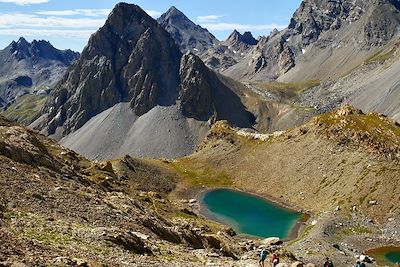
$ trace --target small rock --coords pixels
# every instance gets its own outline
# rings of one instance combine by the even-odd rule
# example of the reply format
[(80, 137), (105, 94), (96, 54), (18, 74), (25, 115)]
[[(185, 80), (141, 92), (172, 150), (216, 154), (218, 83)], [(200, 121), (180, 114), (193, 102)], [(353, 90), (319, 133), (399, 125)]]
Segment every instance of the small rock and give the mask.
[(217, 258), (221, 256), (217, 253), (213, 252), (209, 253), (206, 255), (209, 257), (213, 257)]
[(197, 200), (195, 199), (190, 199), (189, 202), (191, 204), (197, 203)]
[(261, 244), (265, 246), (266, 247), (273, 245), (278, 245), (282, 244), (282, 240), (281, 242), (280, 238), (276, 237), (271, 237), (269, 238), (268, 238), (261, 240)]
[(370, 205), (377, 205), (378, 204), (377, 200), (371, 200), (367, 203)]
[(156, 192), (151, 191), (147, 193), (148, 195), (149, 196), (156, 199), (162, 199), (161, 195), (160, 194)]
[(237, 235), (237, 233), (232, 229), (234, 228), (226, 228), (224, 231), (226, 234), (232, 237)]
[(289, 266), (294, 267), (302, 267), (305, 265), (302, 263), (303, 262), (297, 261), (293, 263)]
[(112, 162), (106, 161), (108, 162), (103, 163), (105, 162), (100, 163), (99, 166), (100, 170), (105, 171), (110, 173), (114, 173), (113, 167), (111, 163)]
[(148, 240), (149, 236), (141, 233), (139, 232), (130, 232), (143, 240)]
[(73, 259), (72, 261), (74, 262), (74, 266), (81, 267), (89, 267), (89, 265), (87, 261), (80, 259)]

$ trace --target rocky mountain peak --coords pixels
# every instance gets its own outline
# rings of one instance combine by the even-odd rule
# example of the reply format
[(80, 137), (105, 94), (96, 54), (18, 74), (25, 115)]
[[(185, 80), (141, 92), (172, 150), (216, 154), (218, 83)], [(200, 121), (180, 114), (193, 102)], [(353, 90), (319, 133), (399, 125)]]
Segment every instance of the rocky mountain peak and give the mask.
[(228, 38), (226, 42), (230, 45), (235, 46), (246, 45), (250, 46), (255, 45), (259, 42), (252, 36), (251, 32), (246, 32), (242, 35), (241, 33), (236, 30), (234, 30)]
[(24, 46), (28, 46), (29, 45), (29, 41), (28, 43), (27, 41), (24, 37), (20, 37), (16, 43), (18, 45), (22, 47)]
[(5, 50), (6, 51), (8, 50), (10, 54), (14, 55), (15, 58), (19, 61), (26, 59), (32, 59), (33, 61), (37, 61), (41, 59), (45, 59), (61, 61), (64, 65), (70, 65), (79, 57), (79, 53), (68, 50), (59, 50), (53, 47), (50, 42), (42, 40), (34, 40), (30, 43), (24, 38), (21, 36), (17, 42), (13, 41)]
[(80, 58), (73, 66), (56, 88), (55, 92), (45, 106), (43, 111), (49, 114), (49, 133), (53, 134), (58, 126), (65, 126), (64, 135), (79, 128), (93, 116), (111, 107), (120, 102), (130, 102), (132, 108), (138, 116), (142, 115), (158, 104), (163, 105), (169, 105), (173, 104), (178, 93), (179, 66), (181, 54), (171, 37), (158, 23), (139, 7), (133, 4), (120, 3), (116, 5), (102, 28), (92, 35)]
[(256, 45), (258, 41), (254, 38), (251, 32), (247, 31), (241, 36), (243, 37), (243, 41), (248, 44), (251, 45)]
[(191, 21), (185, 14), (173, 6), (158, 19), (159, 24), (168, 32), (169, 32), (175, 41), (180, 47), (182, 52), (186, 52), (190, 51), (197, 54), (201, 53), (205, 51), (210, 47), (218, 43), (218, 40), (206, 29), (205, 29)]
[(184, 19), (188, 18), (183, 14), (185, 13), (182, 12), (174, 6), (172, 6), (162, 15), (165, 17), (167, 17), (171, 19)]

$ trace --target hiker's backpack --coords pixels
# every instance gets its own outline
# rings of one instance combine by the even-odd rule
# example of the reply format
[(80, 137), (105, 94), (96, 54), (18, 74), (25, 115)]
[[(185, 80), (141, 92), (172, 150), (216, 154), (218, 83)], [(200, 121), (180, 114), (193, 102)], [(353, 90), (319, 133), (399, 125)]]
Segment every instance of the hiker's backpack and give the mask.
[(325, 263), (324, 267), (334, 267), (334, 266), (331, 260), (329, 260)]
[(267, 251), (263, 250), (260, 252), (260, 258), (264, 260), (265, 260), (267, 255)]

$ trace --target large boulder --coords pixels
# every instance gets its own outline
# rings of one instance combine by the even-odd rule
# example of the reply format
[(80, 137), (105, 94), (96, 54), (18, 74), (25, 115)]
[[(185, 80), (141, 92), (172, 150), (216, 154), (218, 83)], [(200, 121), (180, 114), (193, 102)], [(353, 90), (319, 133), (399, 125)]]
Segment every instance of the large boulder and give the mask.
[(133, 233), (129, 232), (125, 232), (127, 233), (119, 233), (110, 235), (107, 239), (113, 243), (122, 247), (125, 249), (135, 253), (142, 254), (152, 254), (151, 250), (148, 248), (146, 246), (142, 239)]

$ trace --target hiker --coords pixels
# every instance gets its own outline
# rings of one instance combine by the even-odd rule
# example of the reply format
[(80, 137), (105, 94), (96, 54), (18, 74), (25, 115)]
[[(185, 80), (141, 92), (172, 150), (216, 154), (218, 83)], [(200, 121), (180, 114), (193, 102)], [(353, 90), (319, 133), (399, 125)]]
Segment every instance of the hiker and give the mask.
[(365, 263), (364, 262), (359, 259), (361, 258), (357, 258), (355, 267), (366, 267)]
[(327, 257), (326, 256), (326, 260), (324, 264), (324, 267), (334, 267), (333, 262)]
[(259, 261), (259, 265), (260, 267), (264, 267), (264, 263), (266, 259), (267, 255), (267, 251), (264, 249), (262, 249), (259, 255), (260, 260)]
[(271, 264), (272, 267), (273, 265), (273, 267), (277, 265), (278, 265), (279, 261), (279, 258), (277, 254), (275, 252), (271, 258), (271, 262), (270, 260)]

